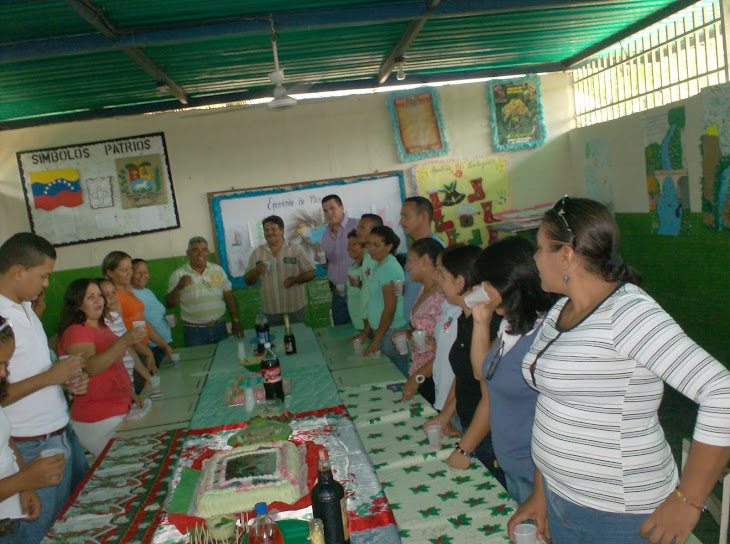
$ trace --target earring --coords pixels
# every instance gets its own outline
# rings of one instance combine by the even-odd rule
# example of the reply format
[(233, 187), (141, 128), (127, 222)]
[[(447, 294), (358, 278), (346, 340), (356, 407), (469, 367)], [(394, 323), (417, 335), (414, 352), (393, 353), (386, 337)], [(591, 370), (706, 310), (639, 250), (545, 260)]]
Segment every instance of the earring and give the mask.
[(563, 279), (562, 277), (563, 282), (567, 284), (570, 280), (569, 275), (568, 277), (567, 272), (565, 275), (564, 273)]

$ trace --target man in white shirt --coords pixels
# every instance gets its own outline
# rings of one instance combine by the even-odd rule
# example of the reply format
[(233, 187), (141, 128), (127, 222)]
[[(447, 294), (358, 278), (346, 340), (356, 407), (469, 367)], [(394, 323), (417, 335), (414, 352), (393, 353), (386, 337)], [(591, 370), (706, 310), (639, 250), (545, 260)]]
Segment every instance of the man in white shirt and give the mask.
[[(67, 405), (61, 385), (74, 394), (85, 394), (89, 378), (82, 372), (83, 359), (68, 358), (52, 366), (47, 338), (41, 323), (31, 307), (31, 301), (36, 299), (47, 285), (55, 263), (56, 251), (48, 241), (32, 233), (18, 233), (7, 240), (0, 248), (0, 314), (10, 322), (15, 335), (16, 349), (8, 364), (8, 395), (1, 402), (11, 426), (11, 435), (25, 464), (48, 448), (62, 448), (67, 456), (62, 478), (57, 484), (36, 490), (41, 502), (41, 513), (36, 521), (19, 523), (17, 543), (34, 544), (41, 541), (66, 503), (75, 487), (88, 469), (84, 451), (70, 425)], [(77, 384), (71, 384), (71, 379), (81, 377)]]

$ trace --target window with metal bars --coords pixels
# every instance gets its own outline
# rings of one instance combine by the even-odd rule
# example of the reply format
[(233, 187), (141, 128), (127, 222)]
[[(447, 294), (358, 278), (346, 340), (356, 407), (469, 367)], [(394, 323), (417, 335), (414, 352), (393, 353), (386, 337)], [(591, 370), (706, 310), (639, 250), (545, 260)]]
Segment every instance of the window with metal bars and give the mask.
[(719, 0), (703, 0), (591, 57), (572, 68), (577, 127), (581, 127), (607, 121), (684, 99), (697, 94), (705, 87), (726, 82), (728, 78), (726, 63), (722, 15)]

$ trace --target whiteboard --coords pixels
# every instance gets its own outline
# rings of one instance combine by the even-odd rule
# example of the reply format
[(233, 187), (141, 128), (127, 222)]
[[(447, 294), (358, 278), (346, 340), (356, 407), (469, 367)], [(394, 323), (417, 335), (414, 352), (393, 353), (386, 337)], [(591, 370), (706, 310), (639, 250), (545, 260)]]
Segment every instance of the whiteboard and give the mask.
[[(390, 226), (402, 240), (397, 252), (406, 252), (406, 236), (399, 224), (401, 207), (405, 196), (403, 172), (388, 173), (243, 190), (208, 193), (208, 197), (215, 238), (215, 245), (220, 264), (227, 273), (234, 287), (245, 287), (244, 276), (251, 251), (265, 242), (261, 220), (270, 215), (279, 215), (285, 223), (285, 239), (291, 243), (301, 244), (313, 261), (320, 248), (321, 238), (327, 225), (322, 211), (321, 199), (330, 194), (336, 194), (341, 198), (348, 218), (358, 218), (365, 213), (374, 213), (383, 217), (385, 225)], [(321, 265), (317, 264), (318, 276), (326, 273)]]

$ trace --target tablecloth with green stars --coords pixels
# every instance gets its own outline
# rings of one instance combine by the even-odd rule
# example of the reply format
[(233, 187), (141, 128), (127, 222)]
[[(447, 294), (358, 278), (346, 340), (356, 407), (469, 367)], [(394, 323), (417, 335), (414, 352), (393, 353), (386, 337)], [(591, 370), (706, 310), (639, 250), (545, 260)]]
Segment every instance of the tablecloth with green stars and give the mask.
[(446, 462), (456, 443), (455, 438), (445, 438), (440, 450), (432, 450), (423, 431), (423, 424), (438, 413), (419, 395), (413, 403), (401, 403), (401, 387), (384, 384), (372, 384), (340, 389), (340, 394), (370, 457), (393, 511), (404, 544), (413, 543), (423, 544), (500, 543), (508, 542), (506, 524), (516, 505), (504, 488), (479, 461), (475, 460), (470, 468), (465, 470), (452, 469)]

